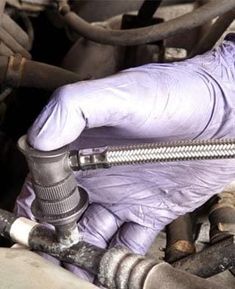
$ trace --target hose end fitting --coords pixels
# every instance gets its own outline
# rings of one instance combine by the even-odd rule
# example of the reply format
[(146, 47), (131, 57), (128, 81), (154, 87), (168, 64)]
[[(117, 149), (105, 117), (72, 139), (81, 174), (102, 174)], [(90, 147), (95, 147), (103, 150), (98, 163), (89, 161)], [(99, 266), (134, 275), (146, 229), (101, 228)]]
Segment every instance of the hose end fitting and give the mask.
[(49, 223), (55, 226), (59, 242), (65, 246), (68, 247), (79, 241), (79, 235), (76, 224), (78, 220), (87, 207), (88, 203), (88, 196), (86, 192), (78, 187), (74, 176), (72, 170), (69, 165), (69, 151), (67, 146), (61, 148), (57, 150), (46, 152), (37, 150), (31, 147), (27, 142), (26, 136), (22, 136), (18, 142), (18, 146), (21, 152), (25, 155), (32, 178), (32, 182), (35, 193), (35, 199), (32, 205), (32, 212), (39, 221)]

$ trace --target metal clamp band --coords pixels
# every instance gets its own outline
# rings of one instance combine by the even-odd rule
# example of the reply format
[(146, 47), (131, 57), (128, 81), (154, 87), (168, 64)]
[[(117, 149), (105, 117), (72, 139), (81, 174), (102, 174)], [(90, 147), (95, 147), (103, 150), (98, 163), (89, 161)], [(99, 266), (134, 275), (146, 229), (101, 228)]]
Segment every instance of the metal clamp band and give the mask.
[(7, 86), (14, 87), (19, 87), (21, 82), (24, 66), (26, 59), (20, 55), (18, 54), (19, 55), (11, 56), (9, 58), (5, 81)]

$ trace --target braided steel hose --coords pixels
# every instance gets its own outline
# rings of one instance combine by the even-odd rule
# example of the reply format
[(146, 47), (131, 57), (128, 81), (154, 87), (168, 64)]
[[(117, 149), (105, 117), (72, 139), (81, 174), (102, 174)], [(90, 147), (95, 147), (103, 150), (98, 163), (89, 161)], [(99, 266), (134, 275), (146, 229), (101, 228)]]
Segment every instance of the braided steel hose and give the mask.
[(89, 149), (83, 149), (75, 152), (71, 152), (70, 157), (70, 164), (73, 170), (82, 170), (102, 168), (108, 168), (113, 166), (141, 164), (148, 163), (167, 162), (176, 161), (199, 160), (224, 159), (235, 158), (235, 139), (220, 139), (222, 140), (185, 141), (162, 143), (139, 144), (135, 145), (119, 146), (111, 146)]

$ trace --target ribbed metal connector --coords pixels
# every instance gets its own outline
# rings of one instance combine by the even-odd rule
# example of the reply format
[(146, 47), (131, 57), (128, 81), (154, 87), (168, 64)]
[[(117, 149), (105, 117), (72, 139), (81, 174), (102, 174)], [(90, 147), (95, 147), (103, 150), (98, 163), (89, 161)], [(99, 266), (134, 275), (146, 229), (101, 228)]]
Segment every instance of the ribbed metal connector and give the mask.
[(222, 140), (185, 141), (162, 143), (156, 143), (120, 146), (109, 146), (100, 148), (86, 149), (76, 152), (72, 152), (70, 157), (72, 170), (84, 170), (102, 168), (108, 168), (112, 166), (129, 165), (142, 164), (146, 163), (169, 162), (176, 161), (199, 160), (224, 159), (235, 158), (235, 139), (220, 139)]

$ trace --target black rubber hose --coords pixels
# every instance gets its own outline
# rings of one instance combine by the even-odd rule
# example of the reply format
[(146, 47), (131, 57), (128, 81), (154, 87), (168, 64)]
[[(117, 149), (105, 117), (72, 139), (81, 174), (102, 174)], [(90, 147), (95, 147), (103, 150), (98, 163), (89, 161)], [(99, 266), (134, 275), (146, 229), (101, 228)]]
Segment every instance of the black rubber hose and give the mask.
[(32, 229), (29, 238), (29, 246), (32, 250), (47, 253), (55, 257), (61, 261), (72, 264), (76, 266), (80, 266), (81, 268), (85, 269), (91, 273), (97, 274), (98, 272), (100, 262), (106, 250), (85, 242), (80, 242), (68, 248), (66, 248), (56, 241), (56, 237), (54, 232), (47, 228), (39, 225)]
[(231, 24), (234, 21), (235, 17), (235, 11), (233, 10), (234, 11), (230, 11), (223, 15), (219, 17), (216, 21), (208, 30), (198, 43), (194, 48), (188, 57), (192, 57), (196, 55), (201, 54), (213, 48), (216, 43)]
[[(48, 228), (39, 224), (31, 228), (28, 238), (28, 245), (32, 250), (47, 253), (57, 258), (63, 262), (70, 263), (83, 268), (92, 273), (97, 274), (98, 272), (100, 262), (106, 250), (85, 242), (80, 242), (68, 248), (61, 246), (61, 244), (56, 241), (57, 239), (55, 232)], [(0, 208), (0, 235), (7, 238), (10, 238), (10, 231), (12, 225), (17, 219), (14, 214)], [(26, 233), (23, 231), (22, 235)]]
[[(29, 87), (43, 89), (47, 90), (52, 91), (61, 86), (79, 81), (80, 79), (79, 75), (58, 67), (34, 61), (26, 60), (23, 69), (19, 86), (22, 87)], [(8, 64), (8, 57), (0, 56), (0, 85), (6, 81), (7, 70)]]
[(33, 45), (34, 39), (34, 29), (32, 23), (30, 19), (25, 13), (21, 13), (20, 15), (20, 19), (21, 18), (26, 29), (28, 38), (28, 42), (27, 44), (28, 50), (32, 50), (31, 49)]
[(125, 46), (149, 43), (167, 38), (177, 34), (184, 33), (207, 22), (212, 19), (225, 13), (235, 8), (235, 0), (213, 0), (208, 3), (187, 14), (166, 22), (142, 28), (123, 30), (111, 30), (92, 25), (87, 22), (71, 11), (68, 6), (64, 6), (60, 11), (65, 22), (78, 33), (88, 39), (100, 43), (112, 45), (121, 45)]
[(21, 87), (30, 87), (43, 89), (52, 91), (61, 86), (79, 81), (80, 77), (74, 73), (61, 68), (43, 63), (32, 61), (26, 61), (23, 72), (21, 82)]
[(4, 9), (5, 9), (6, 0), (1, 0), (0, 3), (0, 26), (3, 18)]
[(190, 255), (194, 253), (195, 253), (195, 249), (193, 237), (193, 225), (191, 216), (189, 213), (179, 217), (171, 223), (166, 227), (166, 237), (167, 243), (166, 241), (165, 260), (169, 263), (171, 263), (186, 256)]
[(161, 4), (162, 2), (162, 0), (145, 0), (139, 10), (138, 13), (137, 17), (142, 21), (146, 21), (152, 18), (154, 14), (157, 10)]

